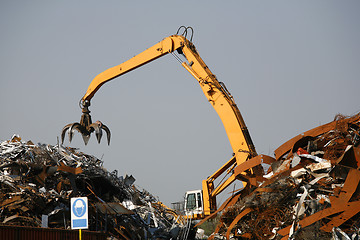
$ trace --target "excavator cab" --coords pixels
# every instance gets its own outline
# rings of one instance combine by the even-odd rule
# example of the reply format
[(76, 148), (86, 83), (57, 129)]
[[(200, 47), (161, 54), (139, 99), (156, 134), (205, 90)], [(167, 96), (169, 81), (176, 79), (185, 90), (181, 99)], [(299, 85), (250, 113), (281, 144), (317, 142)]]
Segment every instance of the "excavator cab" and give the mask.
[(204, 216), (203, 203), (203, 197), (202, 190), (195, 190), (191, 191), (187, 191), (185, 197), (185, 202), (184, 206), (185, 214), (188, 218), (189, 217), (197, 219), (201, 218)]

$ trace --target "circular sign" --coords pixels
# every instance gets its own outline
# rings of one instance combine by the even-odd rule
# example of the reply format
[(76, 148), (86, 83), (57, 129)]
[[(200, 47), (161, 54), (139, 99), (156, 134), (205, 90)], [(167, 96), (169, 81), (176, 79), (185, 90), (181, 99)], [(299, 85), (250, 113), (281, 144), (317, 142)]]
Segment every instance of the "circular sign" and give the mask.
[(86, 210), (86, 204), (84, 200), (82, 199), (77, 199), (73, 204), (72, 208), (73, 212), (76, 217), (81, 217), (85, 214)]

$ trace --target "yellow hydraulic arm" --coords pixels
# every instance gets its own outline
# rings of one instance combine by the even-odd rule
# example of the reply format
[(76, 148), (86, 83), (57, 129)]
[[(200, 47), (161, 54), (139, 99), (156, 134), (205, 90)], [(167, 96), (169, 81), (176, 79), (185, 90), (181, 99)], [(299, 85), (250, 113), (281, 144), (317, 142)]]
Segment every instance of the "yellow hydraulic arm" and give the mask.
[(167, 54), (172, 53), (179, 61), (180, 59), (175, 53), (175, 51), (185, 57), (187, 61), (181, 63), (184, 68), (197, 80), (203, 92), (221, 119), (230, 142), (234, 155), (227, 163), (207, 179), (203, 181), (203, 190), (204, 206), (205, 216), (216, 210), (216, 195), (222, 191), (238, 177), (232, 174), (224, 183), (215, 188), (214, 184), (214, 180), (227, 170), (232, 169), (236, 166), (257, 155), (250, 136), (244, 121), (231, 95), (223, 83), (219, 82), (216, 77), (209, 69), (201, 58), (192, 42), (182, 35), (173, 35), (164, 39), (158, 43), (123, 63), (108, 69), (96, 76), (90, 84), (85, 94), (81, 100), (83, 107), (83, 116), (79, 125), (69, 124), (63, 129), (62, 140), (66, 130), (69, 130), (69, 135), (71, 135), (74, 128), (83, 134), (84, 140), (88, 139), (92, 131), (96, 131), (99, 142), (101, 137), (101, 128), (110, 134), (106, 126), (99, 122), (95, 123), (91, 123), (88, 107), (92, 98), (102, 85), (113, 79), (129, 72), (141, 66)]

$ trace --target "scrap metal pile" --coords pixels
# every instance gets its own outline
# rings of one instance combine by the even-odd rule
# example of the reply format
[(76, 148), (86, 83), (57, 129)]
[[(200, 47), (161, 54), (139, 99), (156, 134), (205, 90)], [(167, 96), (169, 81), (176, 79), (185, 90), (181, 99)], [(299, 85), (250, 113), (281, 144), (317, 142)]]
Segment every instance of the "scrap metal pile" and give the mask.
[(228, 200), (227, 206), (222, 208), (223, 212), (220, 219), (220, 223), (211, 238), (217, 239), (221, 236), (237, 239), (359, 239), (360, 217), (360, 132), (360, 114), (351, 117), (337, 116), (334, 121), (306, 132), (286, 142), (275, 151), (275, 156), (266, 175), (258, 179), (258, 184), (248, 186)]
[[(250, 169), (260, 164), (270, 164), (266, 175), (250, 177), (247, 186), (236, 193), (223, 204), (214, 215), (221, 212), (219, 223), (209, 239), (352, 239), (360, 239), (360, 114), (351, 117), (337, 116), (334, 121), (303, 133), (286, 142), (275, 150), (275, 158), (263, 155), (258, 156), (236, 167), (234, 171), (241, 169)], [(58, 145), (54, 146), (23, 141), (15, 135), (11, 140), (0, 142), (0, 224), (68, 229), (70, 225), (70, 197), (87, 196), (89, 200), (89, 230), (106, 232), (111, 237), (117, 239), (187, 239), (190, 227), (175, 212), (158, 202), (154, 196), (144, 190), (140, 190), (132, 184), (135, 180), (132, 176), (118, 177), (117, 171), (109, 172), (102, 167), (102, 161), (93, 156), (79, 152), (75, 149)]]
[(75, 149), (58, 145), (54, 146), (42, 144), (35, 145), (31, 141), (25, 142), (15, 135), (11, 140), (0, 142), (0, 224), (9, 225), (59, 228), (70, 229), (70, 197), (88, 196), (89, 204), (89, 230), (106, 232), (114, 239), (176, 239), (182, 237), (187, 230), (172, 211), (157, 201), (151, 194), (144, 190), (140, 190), (132, 184), (135, 180), (132, 176), (118, 177), (117, 171), (109, 172), (102, 167), (103, 162), (95, 157), (79, 152)]

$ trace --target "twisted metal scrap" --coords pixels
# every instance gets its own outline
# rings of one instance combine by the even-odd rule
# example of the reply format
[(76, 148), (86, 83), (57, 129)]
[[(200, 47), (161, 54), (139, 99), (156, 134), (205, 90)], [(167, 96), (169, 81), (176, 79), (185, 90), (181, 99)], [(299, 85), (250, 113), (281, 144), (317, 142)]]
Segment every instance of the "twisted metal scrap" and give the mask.
[[(320, 237), (324, 239), (330, 239), (334, 226), (348, 233), (354, 233), (360, 223), (360, 194), (359, 190), (360, 176), (360, 114), (350, 117), (337, 116), (334, 121), (306, 132), (290, 140), (279, 147), (275, 152), (277, 159), (271, 166), (260, 187), (256, 186), (244, 189), (235, 194), (238, 203), (227, 201), (217, 228), (211, 239), (217, 234), (222, 234), (229, 239), (231, 234), (243, 238), (260, 239), (279, 238), (286, 239), (297, 236), (308, 236), (307, 231), (311, 231), (312, 237)], [(288, 185), (283, 183), (289, 180)], [(321, 220), (326, 218), (326, 222)]]

